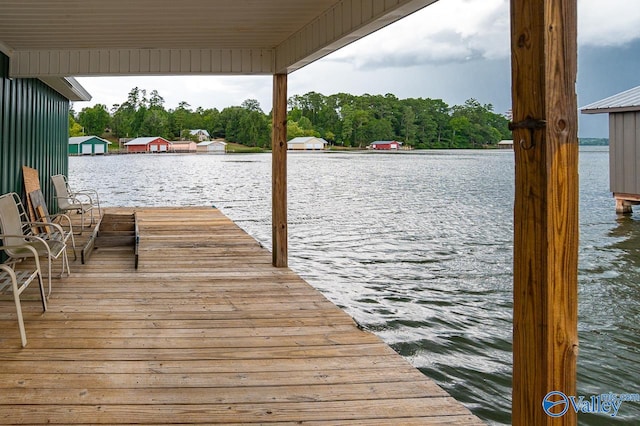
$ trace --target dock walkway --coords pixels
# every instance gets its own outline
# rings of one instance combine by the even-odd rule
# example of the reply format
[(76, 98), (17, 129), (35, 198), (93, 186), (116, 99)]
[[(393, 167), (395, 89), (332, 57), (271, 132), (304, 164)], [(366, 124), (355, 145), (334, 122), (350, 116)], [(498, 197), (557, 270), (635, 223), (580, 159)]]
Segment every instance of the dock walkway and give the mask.
[[(42, 314), (35, 284), (22, 295), (28, 346), (21, 348), (14, 306), (11, 296), (0, 299), (0, 424), (355, 424), (359, 425), (468, 424), (477, 425), (483, 423), (374, 335), (359, 329), (353, 320), (288, 268), (273, 268), (270, 253), (215, 208), (136, 208), (140, 233), (139, 266), (135, 270), (132, 249), (98, 249), (86, 264), (71, 262), (72, 276), (54, 280), (47, 314)], [(133, 209), (108, 209), (112, 212), (132, 213)]]

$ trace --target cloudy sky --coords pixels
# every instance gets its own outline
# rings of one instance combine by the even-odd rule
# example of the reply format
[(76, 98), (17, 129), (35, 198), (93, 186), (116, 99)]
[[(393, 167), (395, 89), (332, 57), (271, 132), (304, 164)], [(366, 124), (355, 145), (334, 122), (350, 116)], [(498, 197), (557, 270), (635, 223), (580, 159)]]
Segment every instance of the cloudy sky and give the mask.
[[(472, 97), (484, 104), (492, 104), (496, 112), (506, 112), (510, 107), (509, 0), (441, 0), (434, 4), (290, 75), (288, 86), (289, 96), (314, 91), (327, 95), (339, 92), (381, 94), (392, 93), (400, 98), (417, 97), (442, 99), (450, 105), (460, 104)], [(582, 106), (633, 87), (640, 85), (640, 3), (636, 0), (578, 0), (578, 78), (577, 83), (578, 105)], [(166, 109), (174, 108), (183, 100), (193, 107), (222, 108), (241, 104), (245, 99), (257, 99), (266, 113), (271, 109), (272, 81), (269, 76), (235, 77), (205, 76), (184, 77), (124, 77), (78, 78), (79, 82), (93, 95), (92, 101), (75, 103), (75, 111), (98, 102), (110, 106), (124, 102), (131, 88), (136, 87), (150, 91), (155, 89), (164, 97)], [(608, 123), (606, 115), (580, 115), (580, 137), (608, 137)]]

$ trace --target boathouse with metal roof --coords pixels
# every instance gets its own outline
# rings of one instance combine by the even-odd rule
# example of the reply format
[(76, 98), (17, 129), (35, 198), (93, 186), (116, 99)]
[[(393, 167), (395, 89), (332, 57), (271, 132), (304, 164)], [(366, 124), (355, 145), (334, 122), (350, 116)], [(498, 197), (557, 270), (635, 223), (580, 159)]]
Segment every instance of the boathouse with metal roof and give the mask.
[(108, 151), (108, 147), (112, 142), (97, 136), (78, 136), (69, 138), (69, 155), (97, 155), (106, 154)]
[(585, 106), (581, 108), (581, 114), (600, 114), (605, 113), (609, 114), (609, 157), (610, 189), (616, 202), (616, 212), (623, 214), (632, 213), (632, 206), (640, 204), (640, 85), (630, 89)]

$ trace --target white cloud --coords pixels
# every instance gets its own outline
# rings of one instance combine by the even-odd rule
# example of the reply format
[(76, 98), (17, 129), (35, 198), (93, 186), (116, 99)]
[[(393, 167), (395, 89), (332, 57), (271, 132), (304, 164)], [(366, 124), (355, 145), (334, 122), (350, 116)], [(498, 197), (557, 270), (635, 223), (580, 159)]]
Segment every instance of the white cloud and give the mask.
[(357, 68), (413, 66), (423, 64), (437, 64), (455, 62), (463, 62), (478, 58), (493, 59), (507, 56), (509, 52), (509, 27), (508, 0), (442, 0), (353, 44), (331, 56), (333, 60), (352, 62)]
[[(508, 0), (442, 0), (361, 40), (330, 56), (329, 60), (350, 62), (356, 69), (399, 68), (429, 64), (457, 63), (473, 60), (507, 58), (510, 53), (510, 20)], [(640, 5), (638, 0), (578, 0), (578, 27), (579, 43), (584, 46), (620, 46), (640, 37)]]
[(640, 38), (640, 3), (636, 0), (579, 0), (578, 7), (578, 40), (581, 45), (604, 46), (619, 46), (636, 39)]

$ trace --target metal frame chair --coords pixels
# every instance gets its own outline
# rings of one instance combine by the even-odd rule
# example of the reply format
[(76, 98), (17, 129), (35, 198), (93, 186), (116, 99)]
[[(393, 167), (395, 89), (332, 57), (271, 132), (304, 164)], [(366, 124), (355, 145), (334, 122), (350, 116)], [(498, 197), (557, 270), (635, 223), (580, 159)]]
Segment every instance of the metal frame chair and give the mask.
[[(27, 341), (25, 328), (21, 305), (20, 296), (32, 281), (37, 278), (39, 283), (40, 295), (42, 300), (43, 312), (47, 310), (46, 300), (39, 259), (36, 250), (28, 244), (21, 248), (32, 252), (32, 256), (35, 260), (35, 268), (27, 270), (15, 270), (7, 264), (0, 264), (0, 292), (6, 292), (10, 287), (13, 294), (16, 310), (21, 339), (22, 347), (27, 346)], [(15, 247), (0, 246), (2, 250)]]
[[(71, 241), (74, 257), (74, 261), (77, 260), (77, 253), (72, 223), (70, 217), (64, 213), (60, 213), (53, 215), (50, 214), (43, 198), (41, 190), (36, 190), (29, 194), (33, 208), (33, 213), (37, 221), (49, 224), (58, 224), (62, 229), (62, 234), (60, 234), (57, 228), (46, 226), (38, 228), (41, 232), (34, 234), (44, 239), (62, 239), (67, 245), (69, 240)], [(22, 222), (27, 222), (28, 218), (24, 217)], [(25, 208), (20, 211), (25, 213)], [(17, 203), (21, 203), (18, 199)]]
[(34, 227), (50, 227), (56, 230), (60, 235), (64, 235), (64, 231), (60, 225), (54, 223), (40, 222), (30, 222), (24, 220), (27, 216), (19, 196), (15, 193), (8, 193), (0, 196), (0, 238), (4, 247), (3, 250), (9, 258), (6, 263), (12, 266), (19, 262), (29, 258), (46, 257), (48, 262), (48, 290), (47, 297), (50, 296), (52, 287), (51, 282), (52, 273), (51, 260), (61, 258), (62, 268), (60, 276), (64, 275), (66, 267), (67, 275), (70, 275), (70, 271), (65, 242), (52, 233), (36, 235), (33, 231)]
[(81, 222), (80, 233), (81, 235), (85, 225), (84, 214), (90, 212), (90, 224), (94, 224), (93, 209), (97, 208), (99, 217), (101, 214), (101, 210), (97, 191), (91, 190), (72, 191), (65, 175), (59, 174), (51, 176), (51, 180), (54, 186), (59, 209), (63, 211), (78, 211), (81, 215)]

